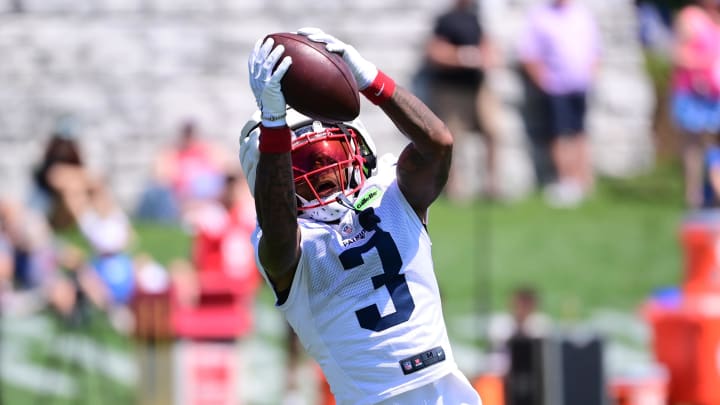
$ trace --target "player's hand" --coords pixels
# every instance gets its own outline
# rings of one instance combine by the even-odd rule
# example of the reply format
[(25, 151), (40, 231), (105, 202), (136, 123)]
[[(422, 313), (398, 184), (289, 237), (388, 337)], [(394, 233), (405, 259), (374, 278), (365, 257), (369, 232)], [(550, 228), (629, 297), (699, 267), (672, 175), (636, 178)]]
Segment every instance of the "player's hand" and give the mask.
[(373, 81), (376, 77), (378, 73), (377, 67), (372, 63), (363, 58), (355, 48), (324, 32), (321, 29), (312, 27), (303, 27), (296, 32), (300, 35), (307, 36), (311, 41), (325, 43), (328, 51), (341, 55), (353, 74), (360, 90), (367, 88)]
[[(248, 60), (249, 79), (250, 85), (261, 113), (262, 123), (265, 127), (276, 127), (286, 125), (286, 109), (287, 105), (281, 87), (280, 81), (292, 63), (291, 57), (286, 56), (278, 63), (284, 52), (284, 46), (280, 45), (273, 49), (274, 41), (271, 37), (266, 40), (258, 40)], [(277, 64), (277, 68), (273, 71)]]

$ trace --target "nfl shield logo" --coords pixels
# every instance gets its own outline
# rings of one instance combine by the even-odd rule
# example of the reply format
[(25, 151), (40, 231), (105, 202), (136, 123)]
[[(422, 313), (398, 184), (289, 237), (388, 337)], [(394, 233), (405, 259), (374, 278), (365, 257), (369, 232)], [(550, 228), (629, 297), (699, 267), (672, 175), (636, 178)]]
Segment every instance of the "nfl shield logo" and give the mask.
[(342, 235), (344, 236), (348, 236), (352, 233), (354, 228), (353, 227), (351, 224), (343, 224), (341, 230)]
[(403, 369), (406, 371), (410, 371), (412, 368), (412, 363), (410, 361), (407, 361), (403, 362)]

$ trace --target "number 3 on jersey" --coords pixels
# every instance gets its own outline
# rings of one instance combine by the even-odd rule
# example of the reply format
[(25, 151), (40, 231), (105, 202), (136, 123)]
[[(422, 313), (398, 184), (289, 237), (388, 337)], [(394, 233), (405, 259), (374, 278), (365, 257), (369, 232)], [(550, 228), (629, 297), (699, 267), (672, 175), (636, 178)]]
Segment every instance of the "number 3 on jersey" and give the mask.
[(404, 322), (409, 319), (415, 307), (415, 304), (409, 290), (405, 275), (399, 274), (402, 267), (402, 259), (395, 243), (390, 234), (384, 231), (378, 227), (372, 237), (363, 245), (351, 248), (340, 254), (339, 258), (345, 270), (351, 270), (364, 264), (362, 255), (375, 248), (379, 256), (384, 273), (371, 277), (374, 289), (384, 286), (388, 289), (396, 311), (390, 314), (382, 316), (376, 304), (370, 305), (355, 311), (359, 323), (362, 328), (375, 331), (381, 331)]

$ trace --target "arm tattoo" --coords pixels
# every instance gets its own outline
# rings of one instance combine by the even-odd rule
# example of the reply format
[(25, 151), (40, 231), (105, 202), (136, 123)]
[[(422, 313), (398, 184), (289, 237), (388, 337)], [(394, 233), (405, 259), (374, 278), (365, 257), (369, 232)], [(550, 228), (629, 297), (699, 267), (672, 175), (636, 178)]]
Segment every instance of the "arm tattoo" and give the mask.
[(279, 244), (292, 243), (296, 240), (297, 222), (296, 200), (294, 190), (290, 158), (290, 154), (261, 154), (256, 175), (256, 208), (258, 215), (258, 219), (264, 235), (272, 245)]
[(391, 118), (402, 132), (415, 144), (419, 146), (423, 149), (432, 138), (433, 130), (433, 118), (437, 119), (422, 102), (413, 95), (402, 88), (398, 88), (393, 97), (394, 104), (393, 109), (400, 113), (402, 118)]
[(423, 212), (439, 194), (447, 181), (451, 158), (453, 139), (446, 126), (424, 103), (411, 93), (402, 87), (397, 87), (395, 92), (389, 101), (380, 106), (401, 132), (410, 139), (411, 143), (404, 149), (399, 158), (398, 165), (398, 182), (411, 205), (419, 212)]

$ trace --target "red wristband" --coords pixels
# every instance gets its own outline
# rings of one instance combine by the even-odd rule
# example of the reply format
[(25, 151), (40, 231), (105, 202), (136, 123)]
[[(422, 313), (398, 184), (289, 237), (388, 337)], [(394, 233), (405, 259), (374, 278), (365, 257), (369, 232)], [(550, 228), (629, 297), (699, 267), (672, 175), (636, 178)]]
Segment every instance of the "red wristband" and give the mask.
[(259, 139), (259, 151), (262, 153), (286, 153), (291, 151), (292, 147), (291, 132), (288, 126), (272, 127), (266, 127), (262, 125), (260, 127), (261, 132)]
[(360, 92), (373, 103), (378, 105), (390, 99), (395, 91), (396, 85), (394, 80), (379, 70), (377, 76), (369, 86)]

